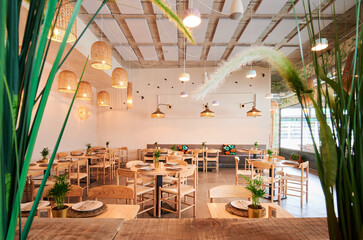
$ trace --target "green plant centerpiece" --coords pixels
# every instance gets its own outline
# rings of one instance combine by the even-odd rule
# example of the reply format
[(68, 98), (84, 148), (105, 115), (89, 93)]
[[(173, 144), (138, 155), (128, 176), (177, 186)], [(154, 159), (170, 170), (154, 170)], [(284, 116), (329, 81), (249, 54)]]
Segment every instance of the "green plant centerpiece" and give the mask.
[(172, 155), (176, 155), (175, 152), (175, 151), (177, 147), (175, 144), (171, 147), (172, 153)]
[(292, 152), (290, 155), (290, 160), (299, 162), (300, 164), (302, 162), (301, 155), (298, 153)]
[(268, 160), (271, 161), (273, 161), (272, 157), (273, 153), (273, 151), (269, 149), (267, 151), (268, 156)]
[(154, 155), (155, 161), (154, 160), (155, 168), (157, 168), (159, 167), (159, 160), (161, 152), (160, 150), (155, 150), (153, 151)]
[(90, 143), (89, 143), (87, 144), (86, 145), (87, 148), (86, 153), (87, 155), (90, 154), (91, 150), (92, 147)]
[(254, 143), (254, 147), (256, 151), (258, 147), (258, 143), (257, 141)]
[(48, 163), (48, 156), (50, 151), (48, 147), (44, 148), (43, 149), (41, 152), (42, 158), (42, 162), (44, 163)]
[(204, 150), (206, 146), (206, 141), (202, 142), (202, 149)]
[(106, 150), (110, 149), (109, 148), (109, 143), (111, 142), (107, 141), (106, 144)]
[(252, 180), (252, 179), (243, 175), (241, 175), (247, 182), (247, 184), (245, 188), (251, 192), (252, 196), (252, 204), (248, 206), (248, 217), (251, 218), (262, 218), (266, 212), (266, 209), (265, 209), (261, 206), (259, 201), (261, 197), (263, 197), (266, 192), (266, 191), (262, 189), (263, 179), (262, 177), (257, 177)]
[(69, 192), (71, 187), (69, 183), (68, 182), (68, 174), (63, 175), (55, 176), (54, 175), (55, 181), (55, 182), (53, 186), (49, 191), (48, 196), (54, 198), (56, 205), (56, 206), (52, 208), (52, 213), (53, 217), (58, 218), (66, 218), (68, 209), (68, 206), (64, 204), (65, 202), (65, 198), (68, 193)]

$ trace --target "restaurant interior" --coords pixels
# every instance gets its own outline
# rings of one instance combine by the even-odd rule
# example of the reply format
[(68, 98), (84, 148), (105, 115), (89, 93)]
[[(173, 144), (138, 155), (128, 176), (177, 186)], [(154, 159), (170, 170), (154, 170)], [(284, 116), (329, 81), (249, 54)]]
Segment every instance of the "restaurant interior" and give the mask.
[(1, 218), (3, 222), (0, 235), (4, 239), (296, 239), (363, 239), (363, 192), (360, 185), (363, 176), (362, 129), (362, 65), (360, 0), (76, 0), (42, 0), (12, 1), (1, 0), (0, 37), (0, 69), (1, 114)]

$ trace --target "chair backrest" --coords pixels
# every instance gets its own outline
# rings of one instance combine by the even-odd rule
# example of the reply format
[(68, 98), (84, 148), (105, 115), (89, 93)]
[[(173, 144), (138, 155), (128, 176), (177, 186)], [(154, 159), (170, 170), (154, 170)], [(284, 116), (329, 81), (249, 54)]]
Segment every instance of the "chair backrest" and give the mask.
[(122, 147), (119, 149), (128, 151), (128, 148), (126, 147)]
[(85, 153), (82, 151), (74, 150), (76, 151), (71, 151), (70, 153), (72, 156), (77, 155), (82, 155)]
[(206, 150), (206, 157), (208, 160), (217, 159), (218, 159), (219, 155), (219, 150), (213, 149), (208, 149), (210, 150)]
[[(253, 150), (249, 150), (248, 153), (248, 159), (262, 159), (263, 156), (262, 151), (263, 150), (257, 150), (251, 149)], [(252, 156), (255, 155), (256, 155), (256, 157)]]
[(138, 164), (143, 164), (144, 162), (140, 160), (131, 160), (133, 161), (128, 161), (126, 164), (126, 168), (129, 169), (137, 165)]
[[(275, 164), (271, 163), (272, 162), (260, 161), (252, 161), (250, 162), (251, 166), (251, 179), (255, 174), (256, 173), (261, 176), (265, 175), (265, 171), (263, 170), (271, 170), (273, 173), (275, 169)], [(271, 177), (271, 182), (275, 181), (274, 180), (274, 174), (272, 174)]]
[(308, 179), (309, 175), (309, 161), (306, 161), (302, 163), (299, 165), (299, 167), (301, 170), (301, 176), (304, 176), (304, 170), (306, 169), (306, 174), (305, 178), (306, 176)]
[(119, 177), (130, 178), (134, 178), (136, 181), (137, 176), (137, 172), (132, 170), (119, 168), (118, 170), (117, 168), (117, 177), (116, 182), (117, 180), (117, 185), (119, 185)]
[(237, 156), (234, 157), (235, 161), (235, 168), (236, 174), (237, 174), (239, 162), (240, 162), (240, 158)]
[(62, 159), (69, 155), (68, 152), (60, 152), (56, 154), (56, 159), (59, 159), (57, 160)]
[(196, 167), (191, 167), (191, 168), (184, 170), (178, 173), (178, 179), (177, 186), (178, 192), (180, 192), (182, 183), (183, 184), (187, 184), (182, 181), (188, 180), (188, 177), (194, 176), (193, 177), (193, 187), (195, 190), (196, 186)]
[(188, 164), (186, 161), (177, 159), (173, 159), (175, 160), (170, 160), (167, 162), (174, 162), (178, 164), (178, 165), (185, 166), (185, 167), (189, 165)]
[(68, 198), (68, 202), (69, 202), (69, 198), (73, 197), (77, 197), (79, 202), (83, 201), (82, 200), (83, 194), (83, 188), (79, 186), (75, 185), (71, 185), (70, 191), (67, 193), (66, 197)]
[(126, 186), (114, 185), (103, 185), (105, 186), (96, 187), (89, 190), (88, 197), (98, 199), (98, 198), (115, 199), (134, 199), (134, 191), (130, 188)]
[(61, 172), (67, 172), (67, 171), (69, 172), (70, 167), (70, 163), (67, 162), (63, 163), (57, 163), (59, 164), (54, 167), (57, 177), (58, 176), (61, 174), (63, 173)]
[(221, 185), (223, 186), (219, 186), (212, 188), (208, 191), (208, 195), (210, 199), (210, 202), (213, 203), (213, 200), (217, 198), (251, 198), (252, 196), (251, 192), (246, 189), (245, 186), (235, 185)]
[[(42, 193), (41, 199), (46, 198), (48, 198), (49, 200), (48, 193), (49, 195), (49, 191), (53, 186), (51, 185), (46, 185), (44, 188), (43, 192)], [(33, 199), (32, 200), (33, 202), (39, 190), (39, 188), (36, 189), (34, 189), (32, 196)]]
[(180, 155), (175, 155), (177, 156), (168, 156), (167, 158), (167, 162), (177, 160), (181, 160), (184, 158)]

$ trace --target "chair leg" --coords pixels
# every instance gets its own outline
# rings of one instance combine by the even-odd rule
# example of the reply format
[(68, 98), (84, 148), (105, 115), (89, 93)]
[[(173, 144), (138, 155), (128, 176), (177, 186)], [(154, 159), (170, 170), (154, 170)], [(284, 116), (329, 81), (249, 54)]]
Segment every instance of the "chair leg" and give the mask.
[(275, 191), (274, 187), (274, 183), (271, 183), (271, 194), (270, 192), (271, 198), (271, 203), (273, 203), (274, 199), (274, 189)]
[(300, 204), (302, 208), (303, 205), (303, 192), (304, 190), (303, 185), (304, 185), (302, 181), (301, 183), (301, 187), (300, 192), (301, 190), (300, 197)]
[(280, 204), (281, 200), (281, 191), (282, 185), (281, 187), (282, 182), (280, 178), (279, 182), (278, 191), (278, 201)]
[(105, 168), (103, 168), (103, 184), (105, 184), (105, 175), (106, 173)]
[(196, 191), (194, 191), (193, 198), (193, 206), (194, 204), (193, 209), (193, 216), (196, 217)]
[(159, 207), (158, 212), (158, 216), (160, 219), (161, 215), (161, 208), (162, 200), (161, 202), (162, 193), (159, 187), (158, 205)]
[(308, 179), (306, 182), (306, 202), (308, 202)]
[(181, 196), (177, 196), (178, 200), (177, 202), (178, 206), (178, 217), (180, 220), (181, 216)]
[(219, 171), (219, 162), (218, 161), (216, 162), (217, 174)]
[(153, 206), (154, 204), (153, 214), (154, 218), (156, 215), (156, 203), (157, 199), (156, 192), (156, 188), (154, 188), (153, 195)]

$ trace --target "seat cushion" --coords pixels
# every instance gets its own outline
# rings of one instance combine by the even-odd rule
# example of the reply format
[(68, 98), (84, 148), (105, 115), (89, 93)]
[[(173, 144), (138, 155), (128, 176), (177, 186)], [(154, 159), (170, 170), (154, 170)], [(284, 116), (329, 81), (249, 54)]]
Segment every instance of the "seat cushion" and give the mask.
[[(151, 192), (153, 192), (155, 188), (153, 187), (142, 186), (138, 185), (137, 188), (137, 195), (143, 194)], [(126, 187), (128, 187), (133, 190), (134, 190), (134, 184), (129, 185)]]
[[(88, 177), (88, 174), (86, 173), (79, 173), (79, 175), (78, 175), (80, 179)], [(70, 175), (69, 173), (69, 178), (72, 179), (77, 179), (77, 173), (71, 173)]]
[[(189, 194), (190, 193), (195, 192), (195, 188), (192, 186), (187, 185), (183, 184), (181, 186), (181, 195)], [(174, 185), (170, 186), (161, 188), (161, 192), (162, 191), (177, 195), (178, 193), (178, 189), (176, 185)]]
[[(301, 176), (297, 175), (287, 174), (287, 175), (282, 177), (283, 181), (284, 180), (290, 181), (301, 182)], [(308, 179), (309, 178), (303, 177), (303, 182), (306, 182)]]

